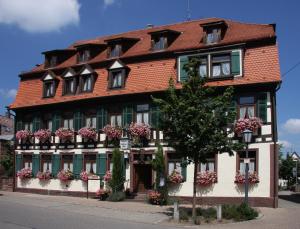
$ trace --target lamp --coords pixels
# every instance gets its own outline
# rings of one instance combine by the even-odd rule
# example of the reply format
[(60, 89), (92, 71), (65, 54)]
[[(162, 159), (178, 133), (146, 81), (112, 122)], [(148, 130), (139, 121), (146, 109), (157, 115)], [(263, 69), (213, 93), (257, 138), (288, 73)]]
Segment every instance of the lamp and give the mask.
[(243, 138), (244, 142), (248, 144), (249, 143), (250, 143), (252, 138), (252, 134), (253, 132), (251, 130), (247, 129), (243, 131)]

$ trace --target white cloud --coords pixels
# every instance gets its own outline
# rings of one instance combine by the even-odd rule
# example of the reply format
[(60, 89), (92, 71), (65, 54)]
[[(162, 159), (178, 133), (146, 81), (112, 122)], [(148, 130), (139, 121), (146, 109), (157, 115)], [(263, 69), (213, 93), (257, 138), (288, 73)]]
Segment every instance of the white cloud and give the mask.
[(115, 0), (104, 0), (104, 6), (106, 7), (115, 3)]
[(16, 25), (22, 29), (28, 32), (40, 32), (38, 33), (44, 32), (59, 31), (63, 27), (70, 25), (77, 25), (80, 19), (79, 12), (80, 5), (77, 0), (12, 0), (0, 0), (0, 23), (11, 25)]
[(290, 141), (283, 140), (279, 140), (278, 143), (279, 144), (283, 145), (284, 148), (288, 149), (292, 147), (292, 143), (288, 142)]
[(6, 99), (14, 99), (17, 93), (17, 90), (15, 89), (8, 89), (10, 90), (4, 89), (0, 89), (0, 96)]
[(292, 134), (296, 134), (300, 133), (300, 119), (288, 119), (283, 125), (283, 129), (288, 133)]

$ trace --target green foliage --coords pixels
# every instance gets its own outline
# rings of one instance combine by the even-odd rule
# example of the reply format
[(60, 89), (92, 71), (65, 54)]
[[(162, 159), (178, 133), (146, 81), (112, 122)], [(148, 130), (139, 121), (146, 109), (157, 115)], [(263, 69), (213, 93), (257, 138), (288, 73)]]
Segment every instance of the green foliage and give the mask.
[(180, 208), (179, 211), (179, 219), (183, 221), (188, 221), (189, 219), (189, 215), (187, 210), (183, 208)]
[(5, 169), (4, 174), (9, 177), (13, 176), (13, 145), (8, 142), (4, 142), (6, 143), (3, 143), (3, 150), (5, 153), (1, 158), (0, 163), (2, 167), (3, 165), (4, 171)]
[(109, 182), (109, 185), (112, 191), (112, 193), (118, 192), (122, 192), (124, 188), (124, 183), (125, 179), (123, 173), (123, 168), (124, 164), (122, 160), (123, 159), (121, 153), (117, 147), (113, 152), (112, 155), (113, 168), (112, 173), (112, 178)]
[[(279, 177), (288, 181), (288, 185), (289, 187), (295, 184), (296, 179), (295, 178), (293, 175), (293, 168), (297, 167), (296, 166), (296, 163), (290, 155), (287, 155), (286, 159), (281, 158), (279, 165)], [(300, 168), (300, 164), (298, 161), (298, 174), (300, 174), (299, 172)]]
[(107, 199), (108, 201), (115, 202), (123, 201), (124, 200), (126, 196), (124, 192), (120, 191), (116, 192), (112, 192)]
[(242, 205), (223, 205), (222, 208), (222, 217), (225, 219), (232, 219), (236, 221), (240, 221), (251, 220), (257, 217), (258, 216), (258, 212), (249, 206), (245, 203), (240, 204)]

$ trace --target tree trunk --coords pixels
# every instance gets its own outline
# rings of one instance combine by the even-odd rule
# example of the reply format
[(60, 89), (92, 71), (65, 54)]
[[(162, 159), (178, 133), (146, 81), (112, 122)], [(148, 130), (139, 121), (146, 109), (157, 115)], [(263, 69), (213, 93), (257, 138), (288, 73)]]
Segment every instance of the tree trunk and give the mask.
[(193, 222), (195, 223), (196, 217), (196, 188), (197, 182), (196, 184), (197, 172), (198, 164), (199, 164), (197, 160), (195, 160), (194, 163), (194, 173), (193, 188), (193, 198), (192, 213)]

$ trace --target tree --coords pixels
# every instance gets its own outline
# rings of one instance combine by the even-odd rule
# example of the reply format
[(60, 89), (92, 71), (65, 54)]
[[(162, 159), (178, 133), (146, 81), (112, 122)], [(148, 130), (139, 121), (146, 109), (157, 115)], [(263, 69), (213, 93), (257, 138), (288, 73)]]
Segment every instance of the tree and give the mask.
[(111, 188), (113, 193), (120, 192), (122, 192), (124, 188), (124, 180), (125, 182), (124, 173), (124, 166), (123, 159), (121, 153), (117, 147), (113, 152), (112, 155), (113, 168), (112, 173), (112, 178), (109, 183), (110, 188)]
[[(296, 166), (296, 161), (293, 160), (292, 156), (291, 156), (288, 154), (287, 153), (286, 159), (281, 159), (281, 161), (279, 165), (279, 177), (282, 179), (287, 180), (288, 184), (287, 182), (288, 187), (289, 187), (295, 184), (296, 179), (293, 175), (293, 168), (297, 167)], [(299, 177), (300, 164), (298, 161), (298, 175)]]
[(198, 72), (199, 60), (194, 58), (189, 63), (184, 66), (184, 70), (188, 73), (188, 80), (184, 82), (181, 90), (176, 90), (172, 78), (165, 98), (153, 98), (155, 103), (158, 105), (162, 113), (162, 127), (166, 136), (168, 137), (168, 142), (175, 148), (176, 152), (186, 158), (189, 163), (194, 162), (193, 201), (193, 219), (195, 219), (196, 213), (195, 209), (196, 203), (196, 186), (197, 168), (200, 163), (205, 163), (207, 159), (216, 153), (221, 153), (226, 152), (232, 155), (234, 151), (242, 146), (232, 142), (228, 136), (229, 132), (227, 128), (232, 127), (236, 115), (234, 109), (230, 109), (232, 101), (233, 87), (228, 87), (222, 92), (213, 87), (207, 85), (207, 79), (200, 77)]
[(13, 176), (13, 144), (9, 141), (5, 141), (7, 142), (4, 142), (2, 147), (3, 147), (5, 154), (3, 155), (2, 156), (0, 160), (0, 165), (3, 166), (4, 170), (4, 174), (9, 177)]

